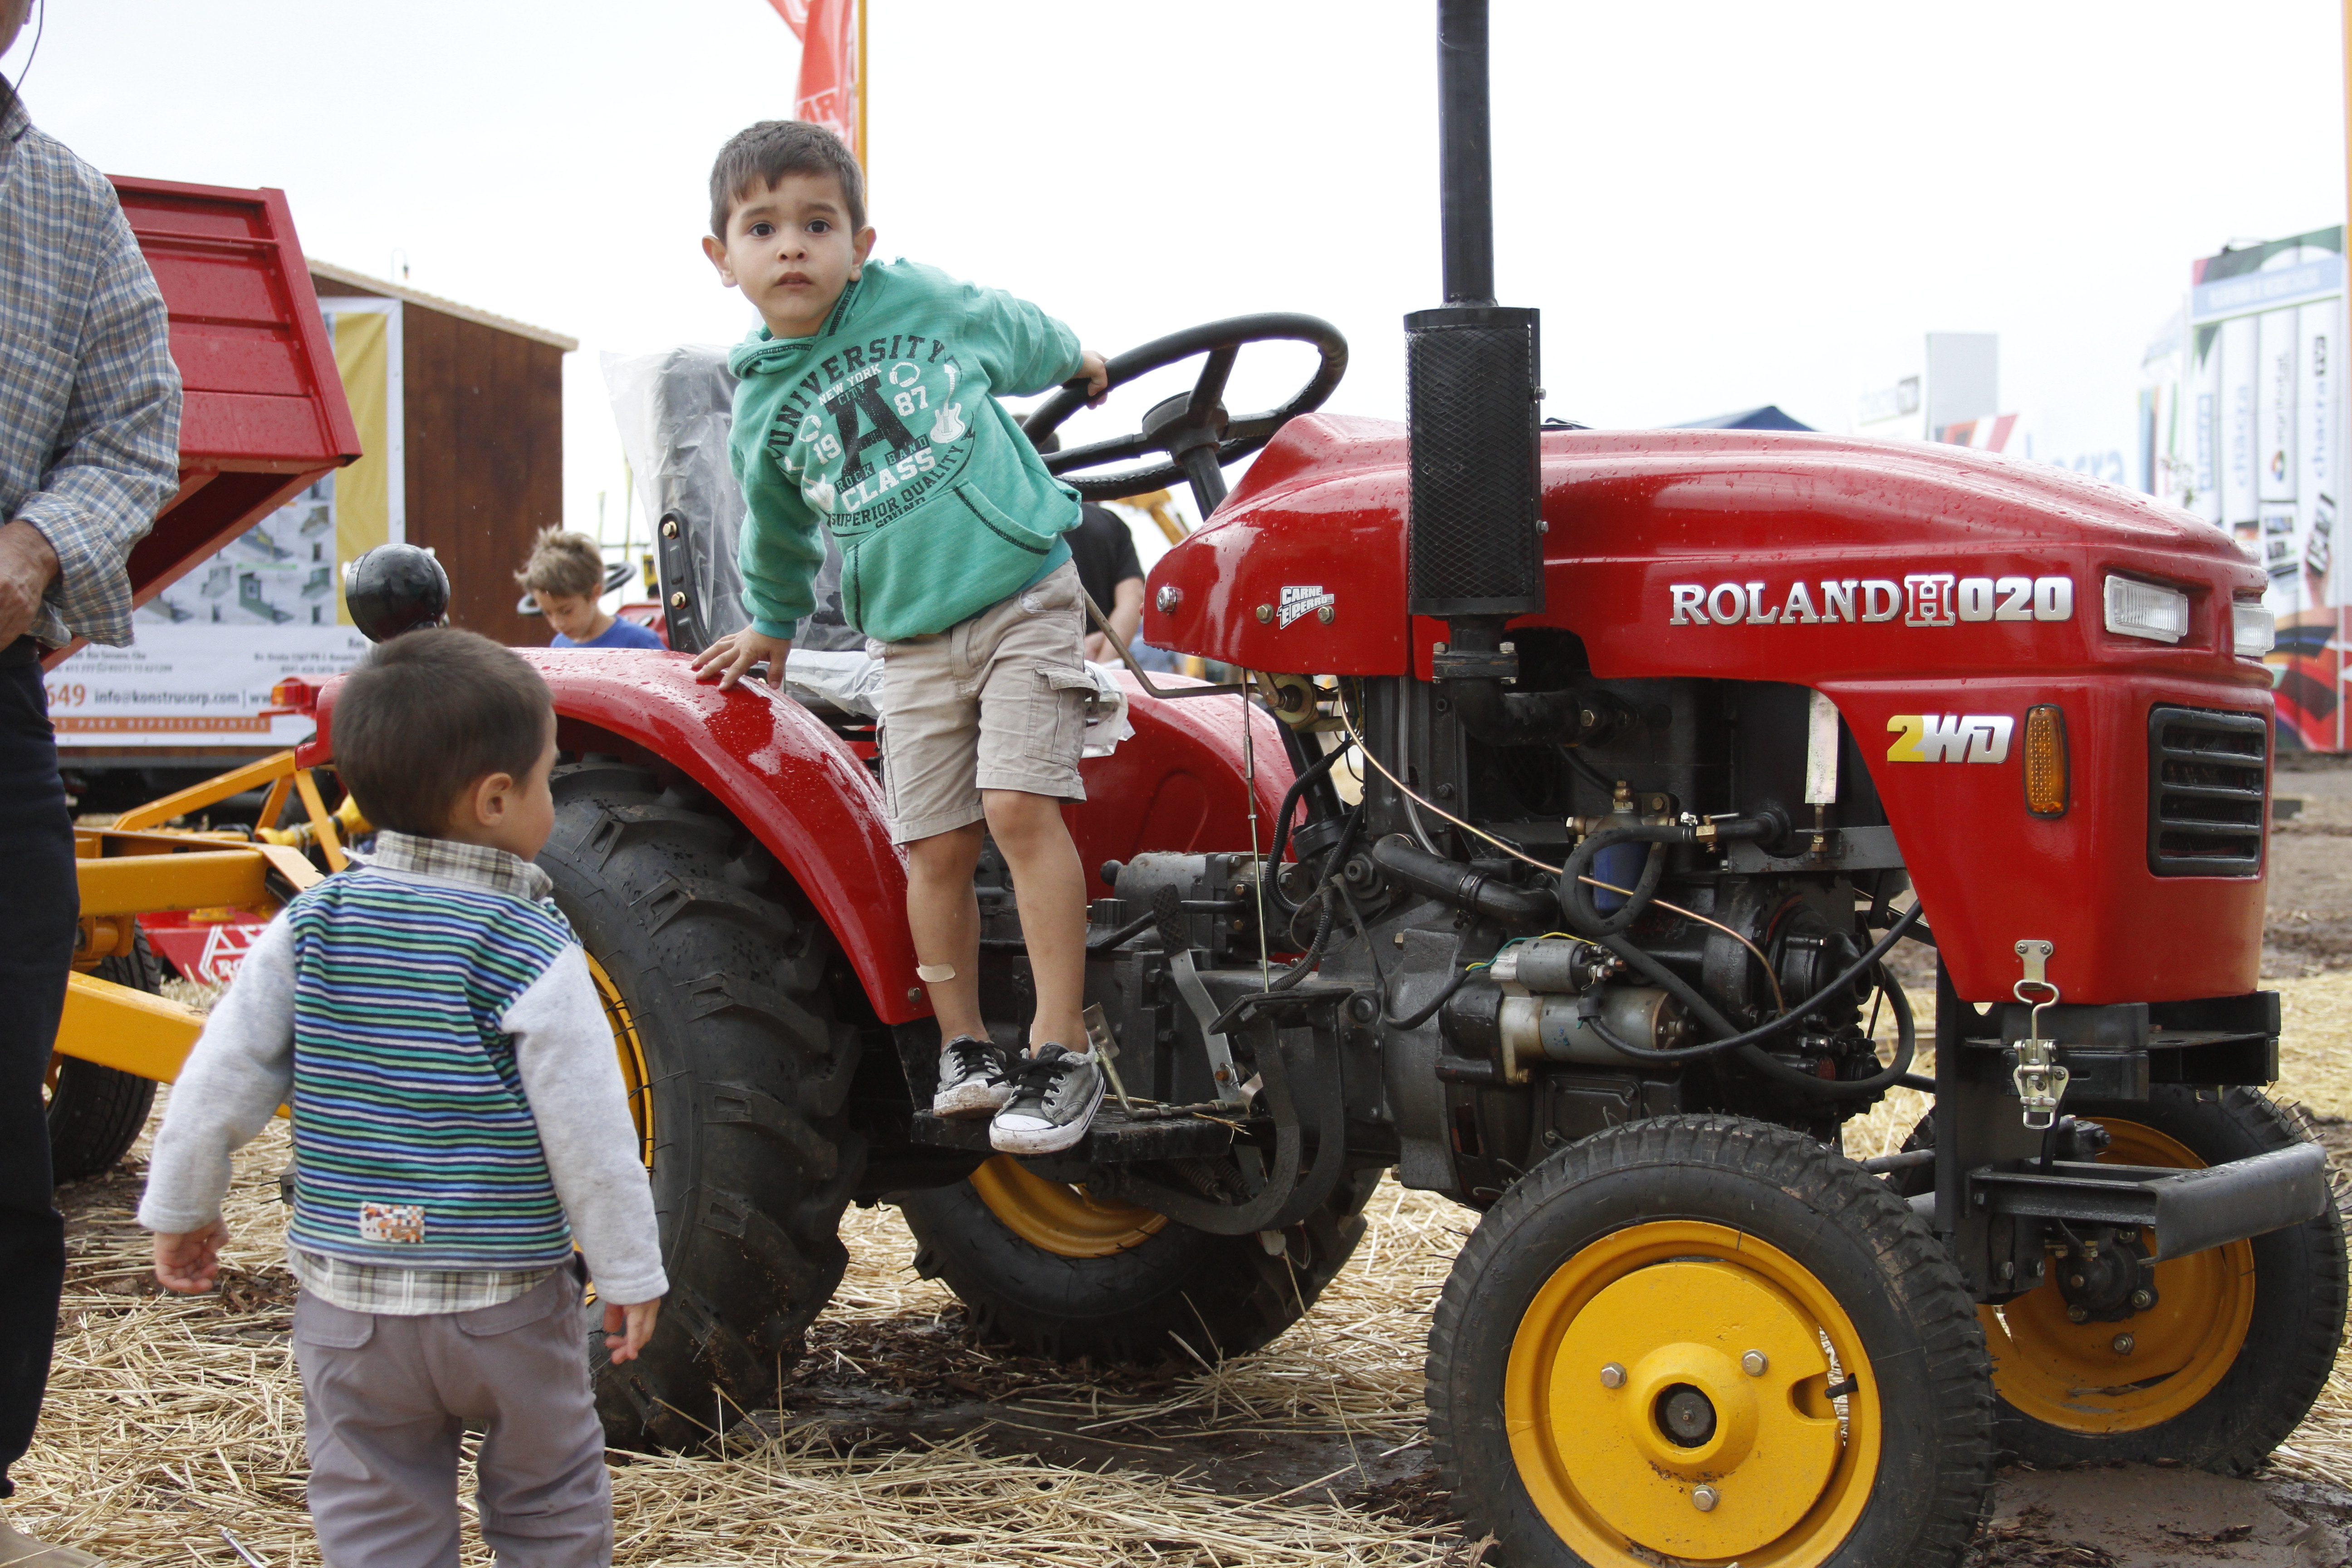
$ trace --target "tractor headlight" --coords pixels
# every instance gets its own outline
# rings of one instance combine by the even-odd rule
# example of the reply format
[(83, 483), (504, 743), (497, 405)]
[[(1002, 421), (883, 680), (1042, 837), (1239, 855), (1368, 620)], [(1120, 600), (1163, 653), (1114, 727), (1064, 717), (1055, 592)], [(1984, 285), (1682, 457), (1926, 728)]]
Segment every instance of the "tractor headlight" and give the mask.
[(2275, 643), (2275, 616), (2258, 602), (2241, 601), (2233, 604), (2233, 650), (2237, 657), (2260, 660), (2272, 651)]
[(2179, 643), (2189, 632), (2189, 595), (2179, 590), (2110, 574), (2105, 581), (2105, 616), (2106, 629), (2111, 633), (2173, 644)]

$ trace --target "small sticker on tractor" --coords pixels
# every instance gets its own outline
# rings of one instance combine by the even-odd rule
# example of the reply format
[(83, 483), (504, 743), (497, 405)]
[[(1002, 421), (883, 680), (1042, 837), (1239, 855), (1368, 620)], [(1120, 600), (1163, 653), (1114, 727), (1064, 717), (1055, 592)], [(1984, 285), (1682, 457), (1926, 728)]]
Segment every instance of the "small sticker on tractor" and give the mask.
[(1318, 585), (1286, 585), (1281, 587), (1277, 618), (1279, 627), (1286, 627), (1303, 616), (1335, 606), (1337, 597)]
[(1890, 763), (1961, 762), (2000, 763), (2008, 758), (2014, 724), (2013, 715), (1897, 714), (1886, 721), (1889, 732), (1900, 732), (1885, 755)]
[(425, 1238), (425, 1210), (422, 1205), (363, 1202), (361, 1207), (359, 1228), (362, 1240), (379, 1243), (421, 1244)]

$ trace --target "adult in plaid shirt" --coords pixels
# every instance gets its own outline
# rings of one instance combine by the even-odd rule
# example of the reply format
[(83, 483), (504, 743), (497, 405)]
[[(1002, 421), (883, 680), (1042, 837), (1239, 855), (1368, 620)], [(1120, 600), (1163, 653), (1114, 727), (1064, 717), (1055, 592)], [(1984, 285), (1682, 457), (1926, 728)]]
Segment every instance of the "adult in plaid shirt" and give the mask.
[[(11, 87), (0, 80), (0, 865), (6, 868), (7, 895), (0, 900), (0, 1498), (14, 1493), (5, 1471), (28, 1447), (45, 1389), (65, 1261), (62, 1222), (54, 1206), (43, 1088), (70, 966), (79, 910), (69, 817), (46, 709), (40, 655), (79, 637), (118, 646), (132, 640), (127, 554), (176, 489), (181, 383), (168, 353), (165, 306), (107, 181), (32, 125)], [(0, 1563), (15, 1568), (78, 1568), (97, 1559), (23, 1535), (0, 1518)], [(0, 54), (16, 39), (32, 0), (0, 0)]]

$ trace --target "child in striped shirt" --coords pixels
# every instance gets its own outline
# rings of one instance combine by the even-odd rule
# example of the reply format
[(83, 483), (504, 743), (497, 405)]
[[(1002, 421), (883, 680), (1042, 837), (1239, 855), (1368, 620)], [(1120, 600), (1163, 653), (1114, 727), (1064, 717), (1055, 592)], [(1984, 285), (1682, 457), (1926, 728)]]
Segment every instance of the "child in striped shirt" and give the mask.
[(383, 644), (346, 680), (331, 717), (340, 774), (378, 831), (374, 856), (301, 893), (257, 941), (188, 1060), (158, 1136), (139, 1222), (153, 1232), (157, 1278), (173, 1291), (207, 1290), (216, 1279), (231, 1155), (289, 1103), (296, 1163), (288, 1260), (302, 1285), (292, 1335), (304, 1390), (310, 1507), (327, 1568), (425, 1568), (458, 1560), (457, 1469), (463, 1430), (484, 1430), (478, 1463), (479, 1526), (500, 1560), (553, 1568), (609, 1564), (614, 1540), (609, 1480), (591, 1385), (574, 1242), (598, 1288), (610, 1360), (631, 1361), (648, 1339), (667, 1287), (650, 1194), (608, 1026), (582, 949), (531, 862), (551, 831), (554, 715), (546, 685), (520, 658), (475, 633), (434, 628)]

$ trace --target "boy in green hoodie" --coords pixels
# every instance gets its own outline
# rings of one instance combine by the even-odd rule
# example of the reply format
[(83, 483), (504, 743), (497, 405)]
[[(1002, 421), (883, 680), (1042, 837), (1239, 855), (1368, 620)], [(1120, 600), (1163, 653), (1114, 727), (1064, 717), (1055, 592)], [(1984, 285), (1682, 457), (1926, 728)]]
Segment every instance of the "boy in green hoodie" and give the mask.
[[(702, 246), (724, 283), (745, 292), (764, 322), (730, 354), (738, 378), (730, 458), (748, 505), (737, 558), (751, 625), (714, 643), (694, 661), (698, 676), (730, 688), (764, 659), (768, 683), (778, 686), (824, 552), (818, 528), (829, 528), (841, 553), (844, 616), (880, 647), (886, 670), (878, 706), (885, 788), (895, 838), (908, 853), (908, 925), (943, 1037), (935, 1110), (948, 1116), (992, 1116), (992, 1145), (1015, 1154), (1057, 1152), (1083, 1139), (1105, 1087), (1081, 1018), (1087, 901), (1084, 873), (1059, 804), (1085, 797), (1076, 767), (1092, 683), (1083, 666), (1084, 603), (1065, 533), (1082, 515), (1075, 494), (1056, 482), (994, 394), (1028, 395), (1082, 376), (1097, 396), (1108, 384), (1104, 360), (1035, 306), (912, 262), (872, 263), (861, 169), (837, 137), (801, 121), (761, 121), (722, 148), (710, 176), (712, 236)], [(1016, 885), (1037, 1003), (1026, 1059), (1010, 1063), (989, 1039), (977, 998), (979, 913), (972, 881), (984, 832), (992, 835)]]

